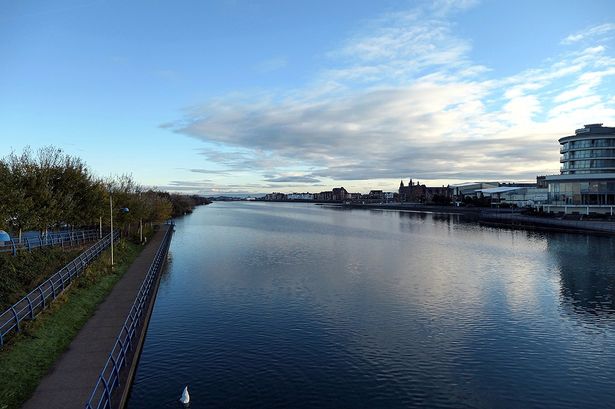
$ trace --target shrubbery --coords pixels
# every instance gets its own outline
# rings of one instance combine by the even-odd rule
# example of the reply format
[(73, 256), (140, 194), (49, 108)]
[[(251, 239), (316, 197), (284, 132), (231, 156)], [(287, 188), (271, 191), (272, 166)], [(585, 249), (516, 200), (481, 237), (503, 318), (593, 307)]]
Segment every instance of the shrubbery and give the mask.
[(177, 195), (145, 188), (139, 185), (128, 175), (105, 179), (95, 177), (82, 160), (64, 153), (61, 149), (49, 146), (33, 152), (28, 148), (21, 154), (12, 153), (0, 161), (0, 229), (11, 230), (15, 235), (27, 230), (44, 230), (70, 226), (75, 227), (98, 225), (100, 219), (106, 227), (110, 224), (110, 194), (113, 200), (114, 221), (125, 230), (134, 232), (140, 223), (158, 222), (192, 211), (193, 207), (199, 204), (207, 203), (206, 199), (195, 196)]

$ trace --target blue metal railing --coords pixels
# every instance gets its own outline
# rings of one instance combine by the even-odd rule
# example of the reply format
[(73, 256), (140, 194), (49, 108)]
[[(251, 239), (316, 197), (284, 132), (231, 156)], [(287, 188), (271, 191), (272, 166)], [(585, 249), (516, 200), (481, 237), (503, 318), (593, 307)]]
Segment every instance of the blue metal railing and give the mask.
[(100, 238), (98, 229), (91, 229), (87, 230), (80, 230), (66, 231), (50, 232), (45, 235), (25, 236), (20, 239), (12, 237), (10, 241), (0, 242), (0, 252), (11, 252), (14, 256), (20, 250), (30, 250), (37, 248), (53, 246), (59, 246), (83, 244), (87, 242), (97, 240)]
[[(33, 320), (47, 305), (58, 297), (71, 284), (73, 280), (83, 272), (85, 268), (109, 246), (111, 242), (111, 235), (109, 234), (86, 250), (73, 260), (61, 269), (52, 275), (45, 281), (0, 315), (0, 348), (4, 343), (6, 335), (13, 331), (19, 332), (21, 322), (25, 320)], [(120, 232), (115, 230), (114, 235), (116, 241), (119, 238)]]
[(174, 225), (170, 225), (166, 232), (132, 306), (114, 345), (85, 406), (86, 409), (102, 409), (111, 408), (111, 401), (114, 390), (120, 385), (120, 372), (127, 363), (128, 353), (132, 350), (134, 338), (140, 326), (143, 315), (149, 304), (149, 296), (154, 288), (154, 284), (164, 264), (170, 243)]

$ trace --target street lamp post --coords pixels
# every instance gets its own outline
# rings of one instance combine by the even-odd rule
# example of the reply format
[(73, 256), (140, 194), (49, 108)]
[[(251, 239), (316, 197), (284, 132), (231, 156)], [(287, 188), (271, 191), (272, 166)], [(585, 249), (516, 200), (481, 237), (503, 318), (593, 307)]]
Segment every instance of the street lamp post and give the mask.
[(112, 196), (110, 192), (110, 224), (111, 244), (111, 265), (113, 268), (114, 262), (114, 258), (113, 260), (114, 252), (114, 242), (113, 221), (113, 209)]

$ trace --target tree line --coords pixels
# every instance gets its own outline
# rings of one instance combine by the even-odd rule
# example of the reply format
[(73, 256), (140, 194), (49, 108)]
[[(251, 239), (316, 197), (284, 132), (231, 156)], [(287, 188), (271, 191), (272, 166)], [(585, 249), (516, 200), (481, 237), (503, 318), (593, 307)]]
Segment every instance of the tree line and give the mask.
[(16, 234), (29, 230), (45, 231), (58, 228), (96, 226), (101, 222), (105, 226), (109, 226), (111, 213), (110, 202), (110, 195), (113, 203), (113, 213), (114, 223), (129, 231), (141, 223), (150, 223), (159, 222), (191, 212), (195, 206), (208, 203), (207, 199), (194, 195), (173, 194), (141, 186), (128, 174), (104, 179), (94, 175), (82, 159), (65, 153), (57, 147), (48, 146), (34, 152), (28, 147), (20, 154), (13, 152), (0, 160), (0, 229), (9, 230)]

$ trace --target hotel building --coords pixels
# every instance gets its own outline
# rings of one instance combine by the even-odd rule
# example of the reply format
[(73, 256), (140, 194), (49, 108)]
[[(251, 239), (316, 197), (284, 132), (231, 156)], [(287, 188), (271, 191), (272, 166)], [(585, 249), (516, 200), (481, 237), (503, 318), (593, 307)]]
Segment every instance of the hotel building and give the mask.
[(561, 156), (560, 160), (561, 166), (560, 175), (547, 176), (546, 181), (548, 185), (549, 203), (544, 210), (551, 212), (588, 214), (592, 213), (613, 214), (613, 208), (615, 204), (615, 127), (604, 127), (600, 124), (589, 124), (582, 128), (576, 130), (574, 135), (564, 137), (559, 139)]

